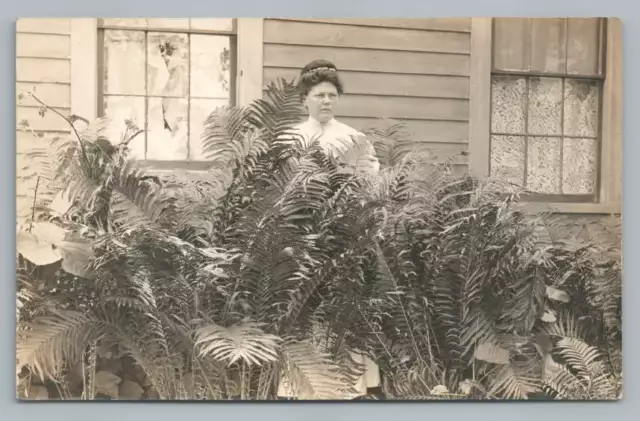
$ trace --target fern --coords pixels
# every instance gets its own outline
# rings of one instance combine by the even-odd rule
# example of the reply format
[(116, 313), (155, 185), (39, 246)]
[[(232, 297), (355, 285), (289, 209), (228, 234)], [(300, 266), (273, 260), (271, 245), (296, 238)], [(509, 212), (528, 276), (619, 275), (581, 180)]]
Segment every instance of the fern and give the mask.
[(42, 316), (28, 324), (28, 330), (21, 333), (16, 350), (17, 364), (18, 369), (28, 366), (34, 374), (40, 377), (43, 381), (47, 378), (54, 378), (61, 374), (66, 364), (73, 364), (79, 361), (83, 356), (85, 347), (93, 340), (99, 337), (102, 332), (95, 320), (75, 311), (66, 311), (60, 310), (48, 316)]
[(502, 367), (496, 375), (492, 384), (487, 393), (488, 396), (495, 396), (501, 399), (509, 399), (524, 400), (528, 399), (529, 395), (539, 390), (539, 380), (525, 372), (516, 369), (511, 365), (507, 365)]
[(337, 364), (331, 360), (327, 354), (321, 352), (307, 341), (286, 340), (282, 346), (283, 365), (286, 373), (282, 388), (293, 392), (298, 400), (320, 400), (343, 399), (354, 391), (355, 383), (351, 376), (345, 375)]
[(246, 324), (225, 328), (215, 325), (201, 327), (196, 332), (196, 340), (195, 345), (200, 347), (199, 356), (209, 356), (218, 361), (223, 361), (233, 365), (236, 361), (242, 361), (250, 365), (255, 364), (259, 365), (265, 362), (273, 362), (277, 360), (277, 350), (280, 339), (276, 336), (264, 333), (257, 324)]
[[(401, 125), (370, 128), (340, 159), (323, 154), (314, 140), (297, 137), (291, 129), (301, 118), (301, 102), (293, 84), (283, 81), (268, 86), (263, 98), (245, 107), (220, 107), (206, 119), (202, 143), (212, 166), (200, 174), (151, 175), (128, 158), (128, 143), (140, 130), (125, 122), (124, 127), (101, 121), (60, 142), (57, 151), (51, 144), (33, 156), (33, 163), (42, 166), (43, 204), (66, 197), (66, 211), (33, 211), (35, 228), (41, 220), (57, 225), (68, 239), (90, 250), (82, 266), (93, 280), (81, 282), (65, 257), (61, 268), (36, 267), (21, 255), (25, 279), (48, 278), (43, 292), (24, 282), (17, 297), (20, 301), (19, 362), (44, 377), (59, 377), (66, 362), (78, 360), (96, 339), (119, 346), (120, 352), (137, 363), (162, 399), (270, 399), (292, 387), (298, 399), (341, 399), (355, 396), (364, 369), (350, 355), (355, 350), (373, 358), (380, 367), (385, 397), (427, 399), (526, 399), (547, 395), (566, 399), (619, 395), (621, 265), (600, 253), (594, 243), (574, 245), (552, 237), (547, 215), (525, 216), (518, 204), (518, 192), (506, 194), (498, 183), (454, 175), (448, 162), (435, 164), (425, 144), (415, 141)], [(363, 171), (362, 161), (371, 162), (370, 141), (381, 164), (378, 173)], [(545, 333), (551, 338), (548, 348), (533, 341)]]

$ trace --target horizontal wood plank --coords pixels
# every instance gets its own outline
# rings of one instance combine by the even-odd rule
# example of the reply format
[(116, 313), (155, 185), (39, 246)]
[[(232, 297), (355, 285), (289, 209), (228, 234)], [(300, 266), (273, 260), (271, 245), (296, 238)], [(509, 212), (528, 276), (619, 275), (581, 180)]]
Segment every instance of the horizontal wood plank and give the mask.
[(59, 18), (20, 18), (16, 20), (16, 32), (21, 33), (27, 32), (31, 33), (48, 34), (59, 34), (70, 35), (71, 19)]
[[(22, 121), (26, 120), (31, 129), (39, 131), (64, 131), (69, 130), (69, 125), (63, 118), (51, 111), (45, 113), (44, 117), (39, 115), (39, 108), (33, 107), (24, 107), (18, 106), (16, 112), (16, 118), (17, 128), (20, 129)], [(56, 109), (64, 115), (67, 115), (71, 112), (69, 108)]]
[(466, 164), (456, 164), (452, 166), (452, 172), (457, 176), (464, 176), (469, 174), (469, 168), (468, 163), (464, 163)]
[[(22, 131), (20, 130), (16, 132), (16, 154), (23, 154), (34, 148), (46, 147), (47, 143), (51, 142), (53, 137), (58, 136), (64, 136), (64, 133), (55, 133), (39, 132), (35, 133), (28, 131)], [(21, 168), (18, 165), (18, 170)]]
[(450, 159), (453, 163), (459, 164), (468, 163), (468, 145), (464, 143), (436, 143), (424, 142), (424, 146), (428, 149), (430, 159), (432, 159), (436, 162), (443, 162)]
[(70, 58), (70, 35), (64, 35), (42, 34), (24, 33), (18, 33), (16, 36), (16, 57), (30, 57), (57, 58), (66, 59)]
[(449, 144), (445, 143), (433, 143), (425, 142), (421, 145), (425, 148), (421, 150), (428, 153), (424, 156), (430, 161), (434, 163), (443, 163), (447, 161), (451, 162), (453, 164), (468, 164), (468, 145), (463, 143), (453, 143)]
[(341, 70), (380, 72), (389, 73), (414, 74), (449, 75), (469, 76), (469, 55), (455, 55), (432, 53), (372, 50), (363, 50), (355, 48), (338, 48), (268, 44), (264, 44), (264, 66), (269, 67), (282, 67), (301, 68), (309, 62), (319, 58), (331, 61)]
[(388, 121), (367, 117), (343, 117), (338, 120), (358, 130), (362, 130), (379, 127), (387, 127), (394, 123), (401, 123), (413, 139), (436, 143), (440, 142), (445, 143), (451, 143), (455, 142), (464, 143), (468, 143), (469, 131), (469, 126), (468, 122), (462, 121), (444, 121), (422, 120), (409, 120), (397, 119), (392, 121)]
[(331, 24), (322, 24), (273, 20), (265, 20), (264, 29), (264, 41), (270, 43), (340, 47), (355, 47), (365, 49), (381, 49), (396, 50), (468, 54), (470, 49), (470, 35), (465, 33), (445, 32), (432, 32), (404, 29), (361, 27)]
[[(36, 97), (44, 102), (47, 106), (55, 107), (70, 108), (71, 104), (70, 93), (70, 84), (39, 83), (30, 83), (20, 82), (16, 84), (16, 90), (18, 94), (28, 92), (32, 92)], [(35, 99), (28, 95), (24, 95), (23, 99), (19, 101), (18, 105), (27, 106), (38, 106), (40, 105)]]
[[(421, 75), (411, 75), (349, 71), (341, 71), (340, 76), (346, 92), (353, 94), (364, 94), (421, 97), (456, 98), (468, 99), (469, 85), (469, 77)], [(264, 84), (283, 78), (289, 81), (298, 79), (300, 69), (288, 68), (264, 68)]]
[(401, 97), (395, 97), (355, 95), (347, 94), (340, 99), (339, 108), (336, 114), (343, 117), (366, 117), (389, 118), (445, 120), (468, 121), (469, 112), (468, 101), (459, 99), (432, 99)]
[(47, 82), (70, 83), (70, 60), (66, 59), (23, 58), (16, 58), (16, 78), (18, 82)]
[(279, 20), (300, 21), (326, 23), (349, 25), (366, 26), (389, 28), (432, 30), (462, 32), (470, 32), (470, 18), (330, 18), (322, 18), (306, 19), (296, 18), (294, 19), (277, 19)]

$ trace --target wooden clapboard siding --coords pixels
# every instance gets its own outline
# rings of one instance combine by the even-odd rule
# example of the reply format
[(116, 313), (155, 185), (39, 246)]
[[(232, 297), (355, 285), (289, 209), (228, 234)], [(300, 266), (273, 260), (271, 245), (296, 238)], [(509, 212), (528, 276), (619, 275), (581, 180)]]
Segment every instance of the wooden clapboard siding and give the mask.
[[(20, 122), (26, 120), (28, 123), (30, 129), (39, 132), (45, 132), (52, 131), (61, 132), (68, 131), (69, 127), (68, 123), (55, 113), (49, 109), (44, 115), (39, 115), (40, 109), (39, 107), (31, 107), (19, 106), (16, 113), (17, 121)], [(52, 109), (59, 112), (63, 115), (70, 115), (70, 108), (54, 108)]]
[(455, 156), (458, 164), (467, 163), (465, 153), (468, 149), (470, 72), (470, 19), (264, 19), (264, 56), (263, 85), (281, 78), (295, 80), (303, 66), (314, 59), (326, 59), (335, 63), (340, 70), (345, 89), (337, 115), (340, 120), (360, 130), (377, 125), (379, 119), (390, 119), (402, 122), (417, 139), (433, 144), (434, 154), (440, 157)]
[(340, 70), (365, 71), (384, 73), (469, 76), (469, 55), (415, 52), (384, 50), (364, 50), (353, 47), (334, 48), (330, 47), (306, 46), (275, 44), (264, 43), (264, 66), (269, 67), (279, 67), (300, 69), (307, 63), (317, 58), (322, 57), (335, 63), (340, 63)]
[[(403, 124), (405, 129), (415, 136), (422, 134), (422, 139), (427, 142), (434, 143), (456, 143), (467, 144), (469, 135), (469, 123), (465, 121), (449, 121), (427, 120), (395, 119), (395, 121)], [(359, 130), (376, 127), (387, 122), (371, 117), (340, 117), (341, 121)]]
[(71, 20), (66, 18), (21, 18), (16, 21), (16, 29), (17, 33), (27, 33), (50, 34), (70, 35), (71, 29)]
[(264, 29), (264, 36), (265, 42), (294, 45), (310, 45), (336, 47), (355, 47), (363, 49), (382, 49), (406, 51), (435, 52), (469, 54), (469, 34), (465, 33), (437, 31), (429, 31), (413, 29), (402, 29), (386, 27), (371, 27), (323, 23), (301, 22), (290, 20), (284, 20), (266, 19)]
[[(16, 90), (17, 94), (32, 90), (44, 103), (65, 114), (69, 114), (71, 105), (71, 65), (70, 61), (71, 51), (71, 19), (53, 18), (27, 18), (16, 20)], [(24, 153), (33, 143), (46, 141), (45, 135), (53, 133), (69, 133), (69, 127), (60, 117), (49, 111), (43, 116), (39, 116), (39, 105), (33, 98), (25, 97), (17, 101), (16, 112), (16, 131), (17, 175), (24, 175), (21, 169), (25, 161)], [(18, 217), (23, 216), (32, 204), (34, 184), (22, 182), (17, 183), (16, 202)], [(28, 129), (24, 129), (22, 124), (25, 120), (28, 124)]]
[[(71, 104), (70, 93), (70, 88), (68, 84), (64, 83), (53, 83), (45, 82), (37, 83), (17, 82), (17, 92), (31, 91), (35, 86), (37, 96), (48, 105), (52, 107), (63, 108), (70, 108)], [(30, 97), (25, 97), (21, 102), (20, 106), (39, 106), (38, 102), (34, 99)]]
[(295, 19), (299, 21), (310, 22), (321, 22), (337, 24), (342, 24), (354, 26), (393, 28), (429, 30), (449, 32), (470, 32), (471, 28), (471, 23), (469, 18), (423, 18), (419, 19), (411, 18), (333, 18), (315, 18), (313, 19)]
[(70, 59), (70, 36), (58, 34), (43, 34), (21, 33), (16, 33), (16, 57), (23, 57), (49, 58), (64, 59)]
[(27, 58), (17, 57), (16, 62), (16, 72), (17, 82), (28, 82), (32, 84), (47, 83), (60, 83), (70, 86), (71, 72), (70, 59)]
[(367, 95), (345, 94), (340, 100), (340, 115), (347, 117), (365, 117), (413, 119), (420, 120), (441, 120), (468, 121), (468, 101), (460, 99), (422, 98), (399, 96)]
[[(469, 77), (431, 75), (419, 75), (364, 72), (341, 70), (341, 81), (348, 87), (349, 93), (369, 95), (390, 95), (394, 96), (401, 95), (413, 97), (434, 98), (445, 98), (468, 99), (469, 95)], [(289, 80), (295, 79), (299, 74), (299, 69), (274, 67), (264, 69), (264, 80), (266, 84), (281, 78)]]

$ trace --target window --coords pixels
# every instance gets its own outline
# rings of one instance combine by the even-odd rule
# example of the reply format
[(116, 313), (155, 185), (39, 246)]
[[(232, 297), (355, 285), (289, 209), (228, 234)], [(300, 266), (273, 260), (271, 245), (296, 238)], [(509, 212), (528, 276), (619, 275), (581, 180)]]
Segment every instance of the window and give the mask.
[(99, 62), (98, 67), (98, 115), (106, 115), (120, 120), (129, 119), (147, 132), (138, 136), (130, 145), (132, 155), (138, 159), (149, 161), (202, 161), (201, 137), (204, 120), (217, 107), (235, 103), (236, 19), (187, 19), (176, 18), (172, 19), (101, 19), (98, 25)]
[(600, 200), (602, 133), (602, 102), (605, 73), (604, 50), (605, 20), (597, 18), (587, 19), (498, 18), (493, 20), (492, 49), (490, 134), (490, 174), (524, 188), (529, 192), (524, 199), (531, 201), (596, 203)]

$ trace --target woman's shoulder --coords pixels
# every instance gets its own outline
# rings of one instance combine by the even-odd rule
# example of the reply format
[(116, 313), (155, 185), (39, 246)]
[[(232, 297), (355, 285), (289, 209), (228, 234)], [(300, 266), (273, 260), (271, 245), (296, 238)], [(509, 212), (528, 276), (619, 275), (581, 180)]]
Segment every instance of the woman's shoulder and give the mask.
[(364, 133), (338, 120), (335, 120), (335, 124), (337, 125), (337, 129), (341, 132), (350, 136), (364, 136)]

